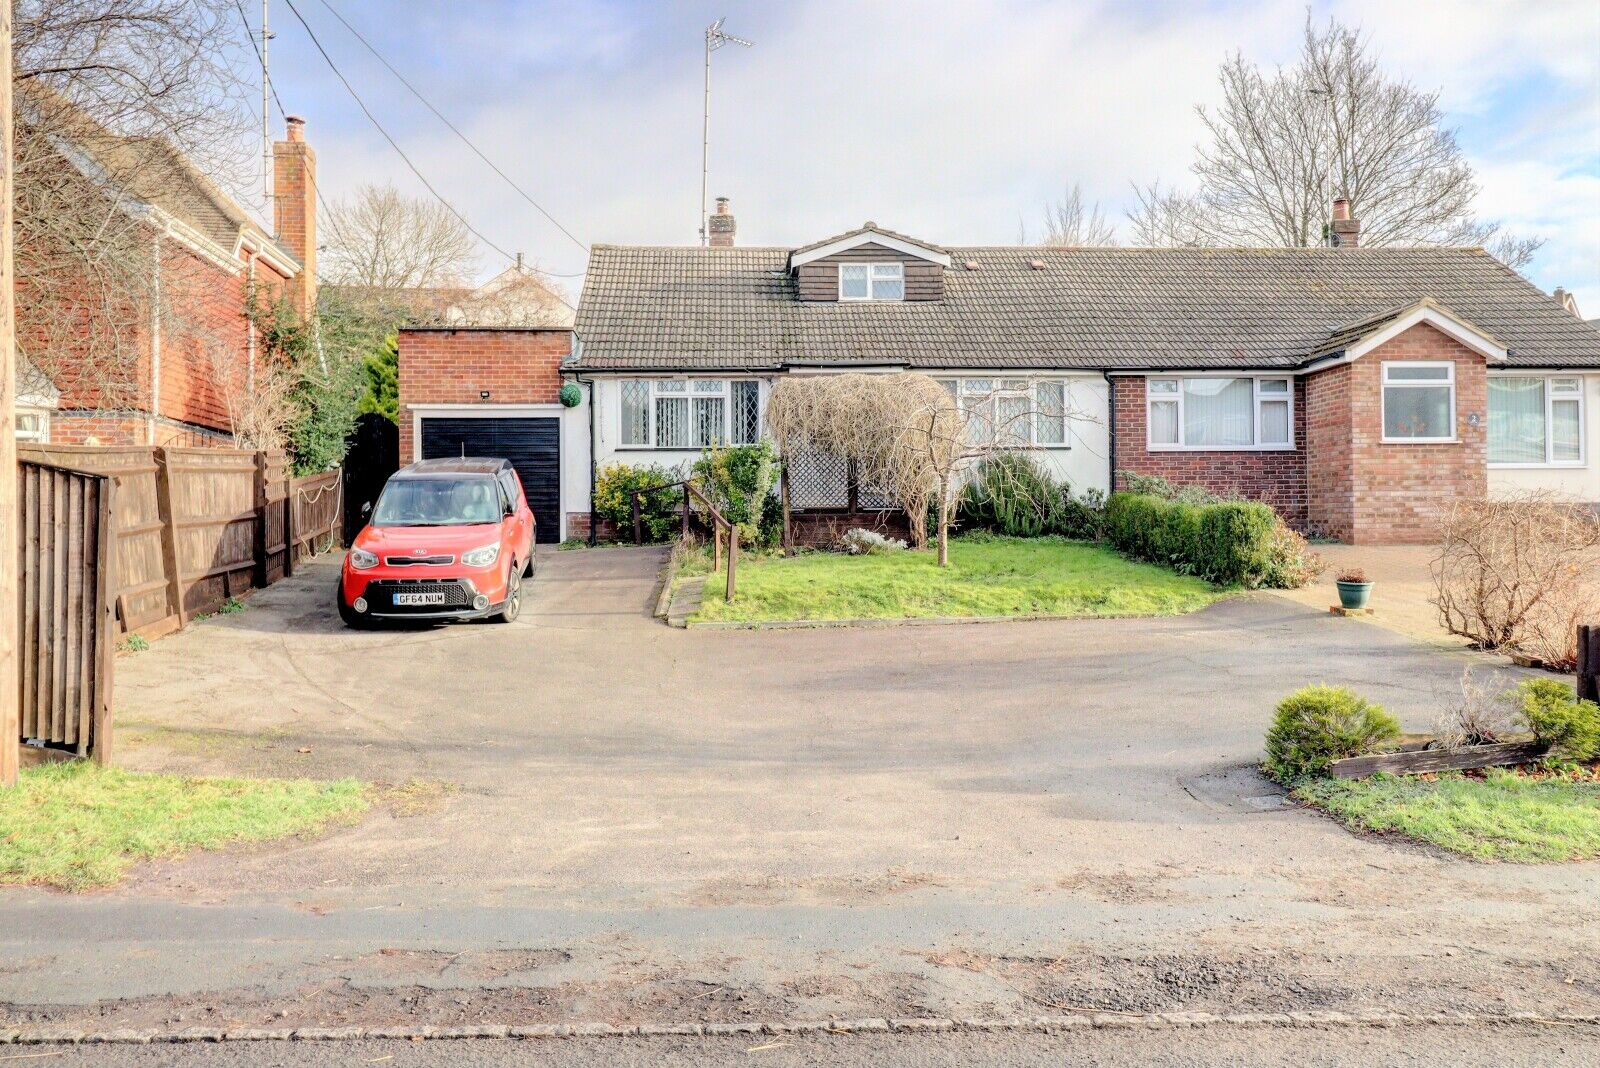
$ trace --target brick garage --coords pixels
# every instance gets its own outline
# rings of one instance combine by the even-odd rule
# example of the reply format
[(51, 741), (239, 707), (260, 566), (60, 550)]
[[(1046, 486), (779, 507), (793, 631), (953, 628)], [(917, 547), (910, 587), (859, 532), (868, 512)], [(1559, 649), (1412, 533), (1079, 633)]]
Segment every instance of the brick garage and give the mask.
[(586, 412), (561, 407), (562, 364), (571, 350), (571, 330), (556, 328), (464, 327), (408, 328), (399, 334), (398, 384), (400, 455), (402, 465), (458, 447), (470, 454), (501, 456), (515, 464), (539, 523), (540, 541), (558, 541), (558, 530), (566, 535), (587, 533), (587, 485), (577, 486), (575, 477), (587, 474)]

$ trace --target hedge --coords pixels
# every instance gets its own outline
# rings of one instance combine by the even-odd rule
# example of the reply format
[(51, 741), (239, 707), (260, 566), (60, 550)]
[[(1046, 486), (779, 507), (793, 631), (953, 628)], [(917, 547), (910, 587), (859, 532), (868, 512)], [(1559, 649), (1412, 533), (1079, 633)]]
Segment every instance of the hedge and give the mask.
[(1120, 492), (1112, 494), (1105, 508), (1105, 536), (1116, 549), (1132, 557), (1157, 563), (1220, 585), (1254, 587), (1276, 584), (1273, 535), (1278, 519), (1270, 507), (1256, 502), (1228, 501), (1204, 504), (1164, 499), (1155, 495)]

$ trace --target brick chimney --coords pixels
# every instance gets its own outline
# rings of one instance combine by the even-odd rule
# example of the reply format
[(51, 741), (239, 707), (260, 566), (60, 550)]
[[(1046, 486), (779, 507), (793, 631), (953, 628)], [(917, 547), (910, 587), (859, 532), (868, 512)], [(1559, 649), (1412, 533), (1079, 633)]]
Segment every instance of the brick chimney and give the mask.
[(298, 312), (305, 313), (316, 305), (316, 153), (304, 139), (304, 118), (286, 115), (286, 138), (274, 143), (274, 236), (302, 263), (302, 272), (289, 286), (290, 301)]
[(1332, 247), (1341, 247), (1354, 248), (1359, 247), (1360, 231), (1360, 222), (1352, 218), (1348, 199), (1341, 196), (1333, 199), (1329, 242)]
[(717, 197), (715, 211), (708, 221), (709, 244), (714, 247), (732, 247), (735, 243), (736, 220), (729, 210), (729, 197)]

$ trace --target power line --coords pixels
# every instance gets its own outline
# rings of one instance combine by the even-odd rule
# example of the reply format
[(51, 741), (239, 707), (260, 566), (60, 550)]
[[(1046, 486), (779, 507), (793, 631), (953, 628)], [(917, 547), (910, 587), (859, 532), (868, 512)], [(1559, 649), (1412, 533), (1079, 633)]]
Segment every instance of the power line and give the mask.
[(442, 113), (353, 26), (336, 10), (328, 0), (320, 0), (323, 6), (392, 74), (475, 154), (525, 200), (565, 236), (587, 254), (589, 250), (587, 245), (557, 220), (541, 205), (486, 155), (449, 119)]
[(292, 0), (285, 0), (286, 5), (305, 31), (315, 47), (324, 60), (366, 117), (400, 157), (407, 167), (435, 199), (441, 204), (471, 233), (488, 247), (509, 261), (515, 262), (515, 257), (472, 226), (465, 216), (450, 203), (422, 173), (394, 138), (378, 120), (331, 57)]

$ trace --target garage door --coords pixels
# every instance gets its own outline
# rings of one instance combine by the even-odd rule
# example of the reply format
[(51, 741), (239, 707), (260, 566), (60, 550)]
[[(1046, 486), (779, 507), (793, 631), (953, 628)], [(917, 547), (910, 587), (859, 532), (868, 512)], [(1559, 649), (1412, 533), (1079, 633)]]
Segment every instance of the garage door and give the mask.
[(555, 418), (423, 418), (421, 425), (421, 455), (423, 459), (451, 458), (460, 456), (502, 458), (511, 462), (516, 469), (537, 522), (537, 540), (541, 543), (559, 543), (561, 529), (559, 420)]

